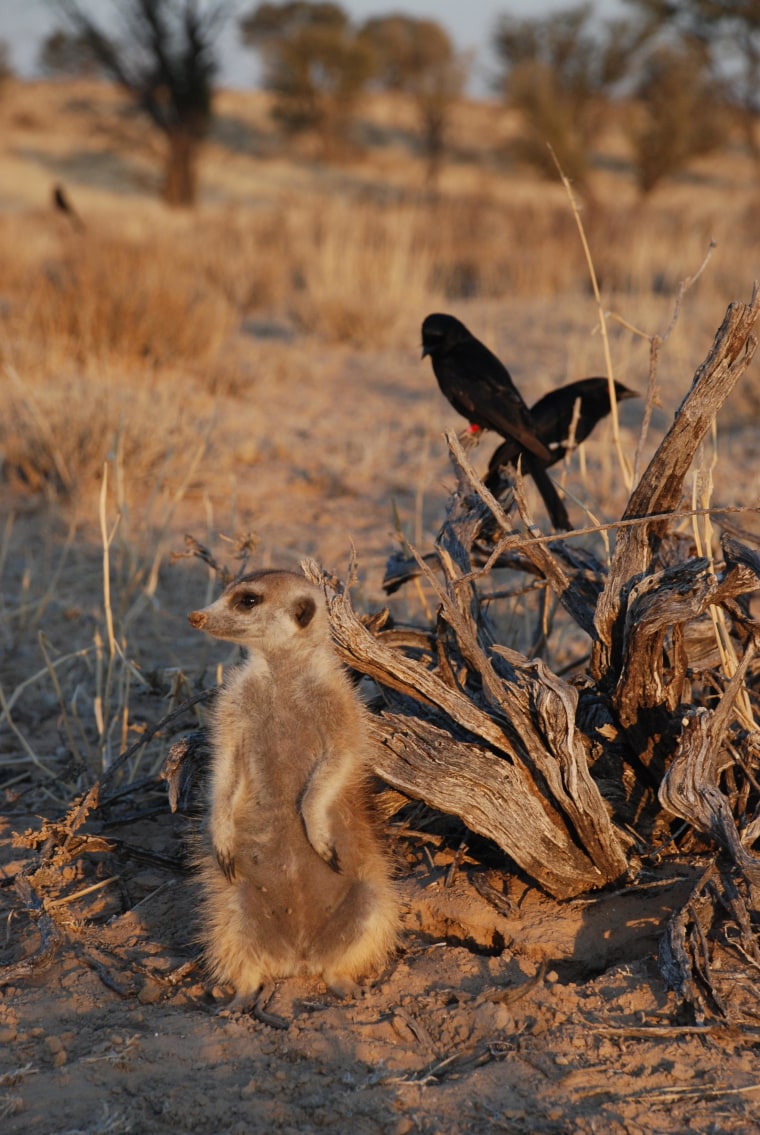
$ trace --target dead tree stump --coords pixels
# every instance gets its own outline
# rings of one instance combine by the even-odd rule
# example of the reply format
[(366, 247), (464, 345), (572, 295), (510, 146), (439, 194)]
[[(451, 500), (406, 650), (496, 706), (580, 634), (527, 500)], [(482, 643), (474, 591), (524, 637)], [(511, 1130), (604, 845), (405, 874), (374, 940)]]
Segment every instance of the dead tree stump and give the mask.
[[(736, 600), (760, 584), (760, 555), (731, 537), (724, 539), (722, 565), (689, 554), (680, 559), (674, 523), (688, 469), (714, 417), (751, 360), (756, 344), (752, 333), (760, 308), (756, 289), (749, 304), (731, 304), (710, 351), (624, 511), (609, 572), (589, 553), (573, 548), (566, 538), (548, 541), (530, 525), (518, 475), (513, 490), (526, 529), (519, 532), (473, 471), (455, 435), (447, 435), (458, 482), (432, 556), (413, 555), (399, 573), (398, 557), (392, 562), (393, 587), (411, 574), (422, 574), (434, 590), (439, 606), (434, 627), (401, 635), (389, 626), (387, 612), (362, 621), (353, 611), (347, 587), (334, 589), (314, 561), (303, 564), (306, 575), (325, 586), (336, 645), (346, 664), (377, 682), (385, 702), (376, 720), (378, 776), (403, 794), (460, 818), (474, 831), (490, 838), (545, 890), (563, 900), (625, 877), (632, 842), (627, 818), (617, 814), (615, 801), (638, 793), (650, 809), (684, 817), (726, 849), (748, 879), (755, 880), (759, 864), (740, 835), (727, 797), (717, 788), (718, 750), (729, 733), (734, 750), (754, 734), (753, 722), (735, 711), (738, 689), (754, 677), (751, 664), (759, 628)], [(578, 627), (591, 637), (591, 663), (581, 691), (544, 665), (498, 643), (480, 596), (480, 583), (494, 566), (511, 566), (545, 580)], [(714, 707), (690, 705), (694, 669), (689, 656), (690, 632), (706, 612), (721, 608), (742, 665), (731, 683), (727, 674), (711, 675)]]

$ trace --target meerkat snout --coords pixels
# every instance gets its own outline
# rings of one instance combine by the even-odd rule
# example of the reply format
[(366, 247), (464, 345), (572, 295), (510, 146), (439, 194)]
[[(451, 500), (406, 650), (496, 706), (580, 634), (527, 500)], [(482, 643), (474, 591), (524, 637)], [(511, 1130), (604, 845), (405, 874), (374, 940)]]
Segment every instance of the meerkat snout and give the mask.
[(194, 611), (188, 614), (188, 620), (192, 627), (196, 629), (202, 629), (207, 621), (207, 616), (205, 612), (198, 610), (199, 611)]

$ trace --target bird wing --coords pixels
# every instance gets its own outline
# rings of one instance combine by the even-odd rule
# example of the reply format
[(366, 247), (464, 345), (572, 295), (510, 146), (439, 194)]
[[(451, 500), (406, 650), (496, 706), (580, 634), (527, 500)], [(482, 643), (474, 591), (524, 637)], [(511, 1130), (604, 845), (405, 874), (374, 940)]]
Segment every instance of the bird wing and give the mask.
[(454, 407), (472, 422), (484, 428), (492, 428), (506, 438), (513, 438), (526, 450), (545, 462), (550, 461), (552, 455), (540, 439), (529, 410), (513, 383), (508, 371), (496, 356), (479, 341), (473, 338), (449, 353), (446, 361), (447, 389), (442, 388)]
[[(548, 392), (531, 407), (530, 413), (541, 441), (551, 450), (551, 460), (543, 465), (552, 465), (565, 456), (571, 431), (576, 447), (585, 440), (599, 421), (611, 412), (608, 379), (601, 377), (590, 377), (573, 382)], [(520, 447), (514, 438), (507, 438), (492, 454), (484, 482), (491, 491), (498, 491), (501, 479), (499, 470), (506, 465), (516, 465), (521, 452)], [(564, 527), (563, 520), (567, 515), (560, 501), (561, 513), (555, 502), (550, 503), (553, 487), (546, 491), (546, 478), (535, 474), (535, 467), (526, 460), (525, 467), (534, 477), (556, 527)], [(616, 381), (615, 392), (618, 401), (639, 396), (635, 392)], [(543, 490), (539, 480), (544, 484)]]
[[(556, 460), (565, 454), (571, 433), (576, 446), (585, 440), (600, 421), (610, 413), (609, 383), (606, 377), (590, 377), (569, 383), (546, 394), (530, 409), (539, 435), (543, 442), (552, 449)], [(635, 392), (615, 381), (615, 394), (618, 402), (637, 396)]]

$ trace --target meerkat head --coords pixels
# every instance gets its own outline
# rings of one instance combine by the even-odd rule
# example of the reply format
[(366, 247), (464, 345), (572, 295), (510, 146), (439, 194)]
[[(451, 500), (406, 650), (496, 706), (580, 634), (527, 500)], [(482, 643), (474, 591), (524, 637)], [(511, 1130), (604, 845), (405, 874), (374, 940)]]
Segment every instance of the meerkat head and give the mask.
[(329, 640), (325, 603), (321, 591), (302, 576), (291, 571), (254, 571), (230, 585), (215, 602), (203, 609), (189, 613), (188, 618), (194, 628), (204, 630), (214, 637), (266, 650), (292, 648), (299, 642), (308, 642), (312, 645), (321, 640)]

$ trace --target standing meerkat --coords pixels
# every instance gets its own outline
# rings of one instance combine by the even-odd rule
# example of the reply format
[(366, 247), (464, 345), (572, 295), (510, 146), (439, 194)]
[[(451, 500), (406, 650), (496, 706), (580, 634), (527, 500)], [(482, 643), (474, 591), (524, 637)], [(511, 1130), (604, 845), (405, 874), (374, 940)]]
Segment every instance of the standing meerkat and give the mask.
[(370, 741), (366, 713), (333, 649), (324, 596), (319, 589), (294, 571), (255, 571), (229, 586), (213, 604), (188, 616), (191, 626), (247, 647), (248, 658), (227, 677), (212, 712), (208, 834), (211, 842), (198, 857), (202, 890), (201, 940), (212, 979), (235, 987), (237, 1004), (254, 1001), (262, 984), (296, 974), (320, 975), (330, 990), (343, 996), (355, 990), (356, 979), (383, 966), (396, 942), (399, 903), (370, 810), (368, 785)]

